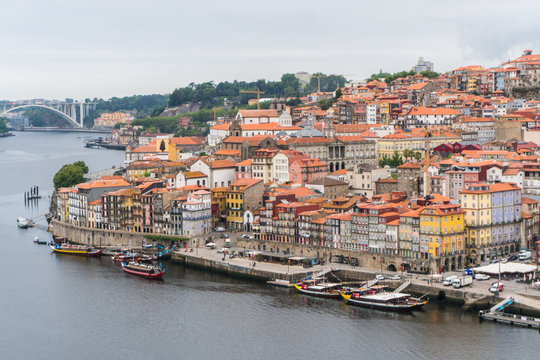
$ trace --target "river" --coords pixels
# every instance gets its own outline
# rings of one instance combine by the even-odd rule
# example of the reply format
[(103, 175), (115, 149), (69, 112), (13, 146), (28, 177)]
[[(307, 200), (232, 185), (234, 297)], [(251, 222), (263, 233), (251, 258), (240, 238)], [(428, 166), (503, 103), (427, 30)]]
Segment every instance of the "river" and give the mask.
[[(4, 257), (0, 264), (0, 350), (2, 359), (261, 359), (484, 359), (536, 359), (540, 351), (539, 331), (477, 321), (476, 313), (463, 313), (459, 307), (434, 303), (427, 304), (425, 311), (412, 314), (396, 314), (351, 307), (339, 301), (306, 297), (292, 291), (225, 277), (166, 263), (167, 272), (162, 283), (126, 275), (107, 258), (89, 259), (52, 254), (48, 247), (32, 243), (34, 236), (50, 239), (43, 222), (33, 229), (17, 229), (16, 216), (34, 217), (46, 213), (54, 174), (63, 164), (81, 160), (86, 162), (92, 172), (123, 163), (123, 152), (83, 148), (84, 133), (16, 133), (15, 137), (0, 138), (0, 230)], [(24, 206), (23, 193), (33, 185), (39, 185), (43, 198), (35, 206)]]

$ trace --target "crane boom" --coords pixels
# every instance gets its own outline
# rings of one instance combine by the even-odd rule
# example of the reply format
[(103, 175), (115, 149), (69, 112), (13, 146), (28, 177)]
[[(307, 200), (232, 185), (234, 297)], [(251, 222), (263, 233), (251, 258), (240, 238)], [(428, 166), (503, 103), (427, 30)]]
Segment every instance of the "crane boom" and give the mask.
[(264, 92), (259, 90), (259, 88), (258, 87), (256, 91), (252, 90), (240, 90), (240, 93), (256, 93), (257, 95), (257, 109), (260, 110), (260, 95), (263, 94), (264, 94)]

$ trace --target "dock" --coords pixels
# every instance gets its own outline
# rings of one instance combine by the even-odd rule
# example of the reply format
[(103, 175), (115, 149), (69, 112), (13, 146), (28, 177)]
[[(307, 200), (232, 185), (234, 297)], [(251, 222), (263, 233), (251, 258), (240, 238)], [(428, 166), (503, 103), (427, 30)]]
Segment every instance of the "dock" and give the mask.
[(483, 320), (498, 322), (500, 323), (529, 328), (540, 329), (540, 318), (538, 318), (523, 316), (506, 313), (498, 313), (484, 312), (480, 311), (480, 318)]
[(484, 320), (502, 323), (517, 326), (529, 328), (540, 329), (540, 318), (504, 313), (504, 309), (509, 306), (516, 302), (515, 298), (511, 296), (505, 299), (499, 303), (495, 305), (486, 311), (482, 310), (479, 313), (480, 320)]

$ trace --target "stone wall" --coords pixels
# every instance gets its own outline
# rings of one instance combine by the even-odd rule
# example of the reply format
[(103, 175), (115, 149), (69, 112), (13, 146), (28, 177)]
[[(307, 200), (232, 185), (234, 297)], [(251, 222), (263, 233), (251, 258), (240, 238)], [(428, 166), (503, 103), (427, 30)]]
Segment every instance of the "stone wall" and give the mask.
[(494, 123), (495, 135), (495, 140), (501, 140), (503, 141), (514, 140), (523, 141), (523, 133), (521, 129), (521, 124), (517, 121), (497, 121)]
[[(237, 241), (237, 248), (248, 248), (267, 251), (283, 252), (289, 250), (291, 254), (318, 258), (324, 260), (326, 264), (331, 262), (331, 258), (340, 255), (347, 257), (353, 257), (358, 259), (358, 266), (366, 268), (380, 271), (382, 266), (382, 271), (401, 271), (401, 263), (411, 263), (409, 261), (400, 257), (401, 256), (376, 254), (330, 248), (279, 242), (264, 240), (248, 240), (239, 238)], [(438, 269), (438, 265), (434, 262), (427, 265), (433, 269)]]
[[(146, 239), (143, 235), (161, 235), (159, 234), (148, 234), (123, 231), (98, 229), (77, 226), (61, 222), (57, 220), (52, 220), (50, 224), (50, 229), (55, 236), (66, 237), (71, 243), (82, 244), (98, 247), (115, 247), (142, 248), (143, 243), (151, 244), (152, 240)], [(186, 238), (184, 237), (178, 237), (179, 240)]]

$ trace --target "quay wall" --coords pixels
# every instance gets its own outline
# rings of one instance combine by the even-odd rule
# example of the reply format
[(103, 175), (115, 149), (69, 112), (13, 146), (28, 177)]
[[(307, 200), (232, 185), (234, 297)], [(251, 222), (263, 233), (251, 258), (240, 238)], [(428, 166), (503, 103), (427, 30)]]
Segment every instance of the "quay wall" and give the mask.
[(283, 272), (273, 272), (268, 270), (258, 269), (250, 267), (245, 267), (228, 263), (223, 261), (219, 261), (208, 259), (177, 251), (178, 252), (173, 252), (171, 260), (173, 262), (182, 264), (189, 267), (197, 268), (223, 274), (228, 276), (241, 278), (256, 281), (265, 282), (269, 280), (280, 279), (288, 280), (292, 282), (297, 282), (313, 273), (313, 271), (308, 271), (300, 273), (290, 274)]
[[(144, 237), (146, 235), (156, 235), (154, 234), (148, 234), (114, 230), (98, 229), (83, 227), (58, 221), (59, 220), (52, 220), (50, 224), (50, 229), (55, 236), (64, 237), (68, 238), (72, 242), (78, 244), (83, 244), (98, 247), (115, 247), (138, 248), (142, 248), (143, 243), (144, 244), (152, 243), (152, 241)], [(185, 240), (185, 237), (178, 237), (178, 240)]]
[(292, 254), (311, 257), (324, 260), (326, 263), (330, 263), (331, 258), (340, 255), (346, 257), (357, 258), (359, 267), (376, 270), (393, 271), (401, 271), (403, 262), (411, 265), (416, 264), (418, 269), (421, 267), (434, 269), (434, 273), (437, 273), (439, 264), (435, 261), (415, 259), (414, 261), (395, 255), (378, 254), (330, 248), (279, 242), (264, 240), (250, 240), (239, 238), (237, 241), (237, 248), (249, 248), (253, 249), (271, 251), (271, 249), (279, 253), (288, 250)]
[[(296, 282), (307, 276), (312, 274), (314, 270), (291, 274), (287, 274), (286, 267), (276, 269), (279, 271), (272, 271), (259, 268), (246, 267), (228, 263), (224, 261), (214, 260), (201, 257), (181, 251), (172, 253), (171, 261), (182, 264), (189, 267), (193, 267), (244, 279), (254, 281), (264, 281), (276, 279), (283, 279)], [(149, 243), (142, 233), (87, 228), (52, 220), (50, 226), (52, 233), (56, 236), (66, 237), (74, 243), (83, 244), (99, 247), (118, 247), (141, 248), (143, 243)], [(431, 301), (441, 300), (461, 305), (465, 304), (469, 310), (485, 309), (501, 301), (506, 295), (499, 297), (492, 295), (486, 296), (470, 292), (468, 288), (456, 289), (449, 287), (442, 288), (415, 280), (413, 275), (413, 281), (406, 290), (417, 295), (427, 294)], [(331, 264), (337, 269), (333, 272), (343, 281), (352, 281), (373, 279), (374, 275), (380, 268), (380, 262), (375, 259), (360, 264), (368, 269), (355, 268), (354, 270), (348, 269), (339, 269), (339, 264)], [(509, 308), (511, 313), (535, 316), (540, 316), (540, 310), (522, 303), (517, 303)], [(390, 287), (395, 288), (400, 285), (399, 281), (385, 281)], [(303, 255), (314, 256), (308, 248), (304, 247)], [(239, 243), (239, 247), (245, 246), (251, 248), (253, 244)], [(294, 253), (292, 244), (287, 244)], [(340, 254), (340, 251), (333, 251), (334, 254)]]

